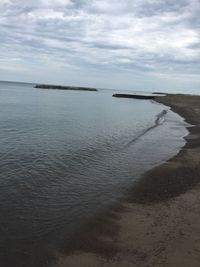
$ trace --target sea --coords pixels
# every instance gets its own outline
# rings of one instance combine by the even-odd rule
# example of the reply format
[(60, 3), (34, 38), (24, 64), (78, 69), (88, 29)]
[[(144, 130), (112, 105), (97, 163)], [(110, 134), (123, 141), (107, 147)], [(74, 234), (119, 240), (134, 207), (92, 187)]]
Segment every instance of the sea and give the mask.
[(148, 170), (163, 163), (178, 153), (185, 143), (184, 138), (188, 133), (184, 119), (173, 112), (168, 107), (150, 100), (142, 100), (119, 98), (113, 98), (112, 94), (118, 92), (125, 93), (126, 91), (100, 89), (96, 92), (35, 89), (33, 84), (4, 82), (0, 82), (0, 267), (33, 267), (44, 266), (48, 255), (56, 251), (73, 237), (85, 223), (120, 199), (135, 182)]

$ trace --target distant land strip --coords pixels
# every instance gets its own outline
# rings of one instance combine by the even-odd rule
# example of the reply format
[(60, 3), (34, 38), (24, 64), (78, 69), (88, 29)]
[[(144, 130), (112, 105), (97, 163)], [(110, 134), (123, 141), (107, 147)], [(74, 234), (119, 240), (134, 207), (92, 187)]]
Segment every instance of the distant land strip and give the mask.
[(153, 94), (162, 95), (167, 95), (167, 93), (161, 92), (153, 92)]
[(140, 99), (144, 100), (149, 99), (155, 99), (155, 96), (150, 95), (148, 96), (144, 95), (140, 95), (126, 94), (115, 94), (111, 95), (114, 97), (125, 98), (129, 98)]
[(82, 87), (70, 86), (53, 85), (43, 84), (37, 84), (34, 86), (35, 88), (46, 89), (63, 90), (70, 90), (85, 91), (96, 91), (94, 92), (98, 91), (97, 89), (93, 88)]

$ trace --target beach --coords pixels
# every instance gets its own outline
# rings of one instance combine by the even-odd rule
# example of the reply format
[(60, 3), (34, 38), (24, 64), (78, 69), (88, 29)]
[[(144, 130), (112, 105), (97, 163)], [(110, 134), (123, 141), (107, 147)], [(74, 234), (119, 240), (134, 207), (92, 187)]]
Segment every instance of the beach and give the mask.
[[(116, 90), (100, 90), (96, 92), (35, 89), (33, 84), (9, 83), (0, 82), (1, 122), (0, 144), (1, 148), (0, 199), (1, 204), (0, 209), (1, 214), (0, 229), (0, 264), (4, 267), (30, 267), (49, 266), (51, 258), (60, 254), (65, 256), (75, 251), (84, 251), (97, 253), (112, 258), (118, 248), (109, 242), (100, 243), (96, 234), (104, 232), (107, 241), (110, 234), (115, 240), (119, 232), (118, 220), (113, 220), (123, 208), (121, 204), (123, 196), (133, 196), (132, 192), (127, 192), (142, 175), (156, 166), (160, 165), (178, 153), (185, 143), (184, 138), (188, 133), (184, 119), (165, 106), (149, 99), (123, 99), (112, 97)], [(109, 225), (108, 220), (115, 222)], [(115, 209), (113, 213), (113, 204)]]
[(187, 123), (192, 124), (188, 129), (190, 134), (185, 138), (187, 142), (183, 149), (175, 156), (162, 165), (151, 170), (144, 175), (133, 187), (129, 189), (126, 196), (117, 204), (108, 211), (96, 218), (79, 233), (76, 239), (72, 242), (70, 246), (63, 248), (62, 252), (55, 252), (56, 261), (52, 266), (61, 267), (76, 267), (80, 266), (85, 267), (120, 267), (124, 266), (139, 267), (155, 266), (186, 267), (196, 267), (200, 266), (200, 189), (199, 181), (200, 177), (200, 167), (199, 163), (200, 155), (200, 96), (180, 95), (157, 96), (155, 101), (171, 107), (173, 111), (184, 117)]

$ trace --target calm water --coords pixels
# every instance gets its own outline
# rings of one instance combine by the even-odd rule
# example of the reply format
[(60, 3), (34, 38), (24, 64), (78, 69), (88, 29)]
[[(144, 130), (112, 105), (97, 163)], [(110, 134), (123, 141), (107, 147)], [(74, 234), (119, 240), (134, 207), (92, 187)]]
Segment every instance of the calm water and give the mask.
[(64, 91), (34, 89), (31, 85), (0, 83), (0, 235), (0, 266), (7, 267), (39, 266), (37, 260), (43, 257), (49, 251), (57, 249), (61, 243), (66, 242), (87, 219), (119, 198), (127, 188), (147, 170), (174, 156), (184, 144), (183, 136), (187, 134), (182, 118), (168, 110), (166, 114), (167, 107), (148, 101), (112, 98), (112, 91), (86, 92)]

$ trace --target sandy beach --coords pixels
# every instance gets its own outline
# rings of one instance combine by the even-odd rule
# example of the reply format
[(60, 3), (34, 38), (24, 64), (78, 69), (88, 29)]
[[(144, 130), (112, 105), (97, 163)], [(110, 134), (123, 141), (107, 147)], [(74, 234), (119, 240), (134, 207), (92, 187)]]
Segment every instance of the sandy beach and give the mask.
[(61, 267), (98, 267), (102, 266), (107, 267), (148, 267), (152, 266), (181, 267), (200, 267), (200, 187), (199, 183), (200, 175), (200, 96), (176, 95), (168, 95), (164, 97), (156, 97), (156, 101), (171, 107), (176, 112), (186, 119), (186, 121), (194, 126), (188, 128), (190, 133), (186, 138), (186, 144), (179, 154), (162, 165), (153, 169), (144, 175), (129, 191), (122, 201), (110, 210), (97, 218), (87, 226), (72, 244), (68, 247), (63, 248), (62, 252), (56, 254), (56, 263), (52, 266)]

